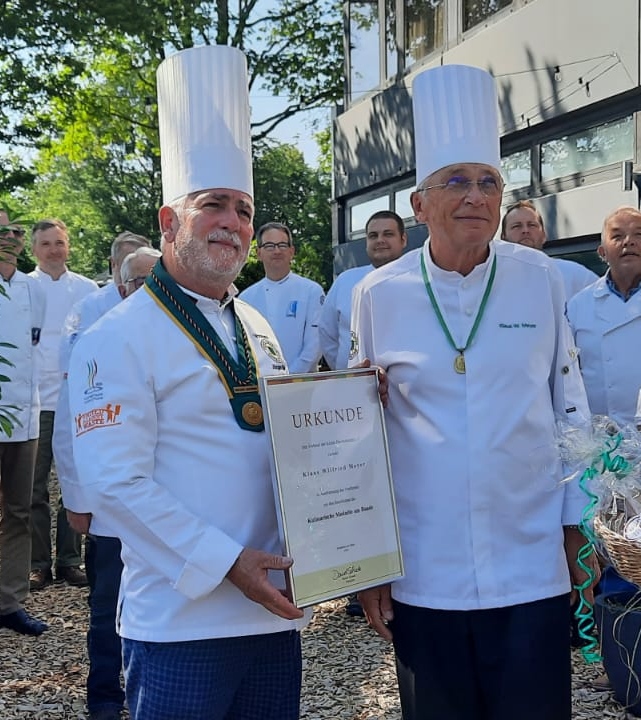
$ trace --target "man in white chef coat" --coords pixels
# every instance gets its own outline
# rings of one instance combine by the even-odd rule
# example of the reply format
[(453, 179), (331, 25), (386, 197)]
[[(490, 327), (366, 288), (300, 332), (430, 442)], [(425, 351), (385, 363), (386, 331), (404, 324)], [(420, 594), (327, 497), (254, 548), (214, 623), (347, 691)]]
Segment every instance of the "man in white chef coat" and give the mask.
[(25, 231), (19, 223), (11, 222), (7, 213), (0, 209), (0, 317), (1, 339), (6, 345), (0, 348), (0, 354), (5, 359), (0, 374), (9, 380), (0, 379), (0, 628), (7, 628), (26, 635), (39, 635), (49, 628), (46, 623), (30, 615), (23, 607), (29, 592), (29, 577), (31, 553), (30, 511), (39, 429), (39, 370), (37, 350), (45, 317), (46, 301), (44, 293), (35, 280), (17, 269), (17, 260), (24, 247)]
[(571, 697), (568, 613), (571, 585), (584, 579), (575, 557), (585, 540), (577, 528), (586, 501), (577, 485), (564, 483), (555, 431), (555, 416), (587, 428), (589, 413), (574, 345), (564, 312), (565, 296), (561, 275), (542, 253), (511, 243), (491, 242), (499, 223), (503, 183), (500, 173), (497, 96), (493, 78), (480, 68), (451, 65), (428, 70), (415, 77), (413, 89), (417, 182), (412, 204), (418, 221), (427, 223), (430, 235), (423, 247), (366, 276), (354, 291), (353, 324), (361, 360), (367, 358), (388, 371), (389, 397), (386, 420), (405, 568), (404, 579), (359, 594), (369, 621), (381, 636), (394, 642), (403, 720), (571, 720)]
[(595, 414), (606, 415), (622, 425), (635, 423), (636, 402), (641, 386), (641, 365), (638, 360), (641, 350), (641, 225), (641, 212), (633, 207), (622, 207), (612, 212), (604, 221), (601, 244), (596, 251), (608, 266), (607, 273), (568, 302), (568, 316), (580, 354), (579, 359), (591, 411)]
[[(603, 224), (598, 254), (608, 267), (605, 275), (573, 297), (568, 303), (568, 317), (580, 355), (579, 359), (590, 408), (593, 414), (607, 416), (622, 426), (638, 424), (637, 398), (641, 387), (641, 366), (638, 360), (641, 349), (641, 232), (641, 212), (635, 207), (621, 207), (609, 214)], [(634, 591), (634, 586), (621, 579), (611, 565), (605, 569), (601, 590), (613, 588)], [(594, 683), (597, 689), (608, 688), (607, 676), (603, 676)]]
[[(530, 200), (520, 200), (507, 207), (501, 223), (501, 239), (531, 247), (542, 251), (547, 239), (543, 218)], [(563, 278), (568, 300), (581, 290), (596, 281), (598, 277), (595, 273), (580, 263), (560, 258), (551, 258), (552, 262), (557, 266)]]
[(289, 226), (276, 222), (269, 222), (260, 227), (256, 233), (257, 255), (264, 267), (266, 277), (245, 289), (240, 297), (259, 311), (269, 322), (275, 331), (291, 373), (305, 373), (317, 371), (321, 352), (319, 334), (319, 317), (325, 296), (322, 287), (316, 282), (292, 272), (291, 265), (295, 252), (293, 237)]
[(347, 368), (352, 350), (351, 333), (351, 302), (353, 287), (372, 270), (399, 258), (403, 253), (407, 244), (407, 236), (403, 220), (397, 213), (387, 210), (374, 212), (365, 225), (366, 237), (366, 251), (371, 264), (345, 270), (334, 281), (326, 297), (321, 313), (319, 330), (322, 354), (329, 368), (333, 370)]
[(164, 253), (143, 287), (84, 333), (72, 351), (68, 381), (77, 474), (87, 500), (86, 510), (122, 540), (123, 569), (117, 625), (122, 639), (127, 703), (133, 720), (260, 718), (264, 720), (298, 720), (302, 658), (299, 631), (309, 617), (286, 599), (284, 571), (293, 561), (281, 555), (275, 505), (257, 376), (287, 372), (274, 331), (256, 310), (236, 298), (233, 282), (246, 260), (253, 234), (253, 187), (246, 62), (241, 50), (226, 46), (204, 46), (175, 53), (160, 64), (157, 75), (163, 197), (159, 218)]

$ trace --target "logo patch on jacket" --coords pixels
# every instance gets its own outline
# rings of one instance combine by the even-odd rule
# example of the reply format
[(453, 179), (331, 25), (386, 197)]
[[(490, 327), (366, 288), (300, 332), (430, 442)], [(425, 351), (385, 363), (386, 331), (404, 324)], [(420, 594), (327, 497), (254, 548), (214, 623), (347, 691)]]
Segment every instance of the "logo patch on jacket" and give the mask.
[(98, 372), (97, 360), (93, 359), (86, 363), (87, 369), (87, 387), (84, 392), (84, 399), (85, 403), (94, 402), (94, 401), (103, 399), (103, 385), (101, 382), (97, 382), (96, 379)]
[(112, 427), (123, 424), (120, 419), (121, 405), (108, 403), (103, 407), (98, 407), (83, 413), (79, 413), (75, 416), (76, 438), (88, 432), (99, 428)]
[(264, 352), (274, 361), (278, 363), (284, 364), (284, 359), (281, 354), (277, 346), (270, 338), (264, 336), (260, 338), (260, 345)]

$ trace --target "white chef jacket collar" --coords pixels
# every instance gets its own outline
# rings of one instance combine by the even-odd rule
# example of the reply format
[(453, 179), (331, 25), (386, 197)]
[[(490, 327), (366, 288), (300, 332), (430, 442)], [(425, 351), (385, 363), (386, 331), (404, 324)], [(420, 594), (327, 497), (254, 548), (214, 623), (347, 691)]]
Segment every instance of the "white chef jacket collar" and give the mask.
[[(432, 282), (434, 278), (444, 280), (460, 279), (463, 277), (459, 272), (445, 270), (436, 265), (432, 259), (429, 249), (430, 241), (428, 237), (424, 243), (422, 251), (425, 263), (428, 279)], [(489, 247), (489, 253), (487, 259), (483, 262), (479, 264), (466, 276), (467, 278), (474, 277), (479, 275), (488, 276), (495, 254), (495, 248), (494, 243), (490, 242)]]
[(58, 282), (64, 278), (69, 275), (69, 270), (66, 265), (64, 271), (56, 281), (49, 274), (44, 271), (37, 265), (33, 272), (37, 276), (49, 282)]
[(279, 285), (284, 283), (291, 277), (292, 273), (291, 269), (287, 274), (287, 275), (282, 278), (279, 280), (272, 280), (268, 278), (265, 275), (265, 281), (274, 285)]

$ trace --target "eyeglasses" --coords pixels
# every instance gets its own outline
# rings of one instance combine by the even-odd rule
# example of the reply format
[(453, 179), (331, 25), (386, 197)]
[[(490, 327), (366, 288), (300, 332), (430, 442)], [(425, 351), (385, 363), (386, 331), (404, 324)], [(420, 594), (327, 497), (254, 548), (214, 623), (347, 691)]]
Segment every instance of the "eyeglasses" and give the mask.
[(133, 282), (135, 289), (141, 288), (145, 283), (147, 276), (139, 276), (124, 281), (125, 286), (126, 285)]
[(438, 188), (442, 188), (453, 195), (460, 197), (465, 197), (475, 185), (485, 197), (497, 197), (502, 192), (504, 185), (503, 181), (492, 176), (488, 176), (484, 177), (479, 180), (471, 180), (464, 176), (453, 176), (443, 183), (418, 188), (418, 192)]
[(0, 237), (7, 237), (12, 232), (15, 238), (20, 239), (24, 237), (26, 233), (25, 229), (15, 227), (7, 226), (0, 226)]
[(263, 249), (269, 252), (273, 251), (276, 249), (282, 250), (286, 250), (287, 248), (291, 247), (289, 243), (285, 242), (274, 243), (272, 242), (268, 242), (259, 246), (259, 248)]

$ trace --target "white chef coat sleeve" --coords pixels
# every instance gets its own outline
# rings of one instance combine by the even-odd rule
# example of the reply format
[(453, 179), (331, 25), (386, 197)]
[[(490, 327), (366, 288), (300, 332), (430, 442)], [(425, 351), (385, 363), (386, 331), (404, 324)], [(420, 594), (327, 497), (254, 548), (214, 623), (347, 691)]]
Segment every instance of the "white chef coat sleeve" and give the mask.
[(94, 295), (90, 294), (75, 304), (67, 315), (62, 328), (59, 353), (59, 367), (63, 374), (56, 410), (52, 441), (52, 446), (56, 469), (65, 508), (77, 513), (89, 513), (91, 510), (79, 484), (73, 457), (71, 422), (67, 376), (71, 351), (78, 337), (88, 329), (98, 317), (87, 310), (87, 299)]
[(376, 359), (374, 355), (372, 325), (372, 317), (370, 296), (361, 282), (354, 287), (352, 294), (351, 317), (351, 343), (352, 347), (349, 356), (348, 363), (350, 367), (368, 358), (375, 365)]
[[(557, 269), (552, 267), (550, 271), (557, 331), (556, 353), (550, 378), (554, 412), (563, 423), (584, 428), (588, 433), (591, 426), (591, 417), (586, 394), (578, 362), (578, 351), (575, 345), (571, 329), (566, 315), (565, 294), (562, 277)], [(563, 525), (572, 525), (580, 523), (588, 498), (579, 486), (579, 475), (563, 486), (565, 494), (562, 519)], [(566, 463), (563, 475), (569, 476), (577, 469)]]
[(340, 312), (337, 306), (337, 287), (335, 282), (331, 287), (326, 297), (321, 310), (319, 325), (319, 336), (322, 355), (330, 369), (335, 370), (337, 365), (339, 345)]
[[(177, 591), (192, 599), (206, 595), (220, 584), (242, 550), (242, 546), (223, 532), (192, 513), (168, 489), (154, 480), (154, 450), (157, 439), (157, 420), (154, 383), (140, 354), (135, 352), (133, 341), (121, 340), (110, 332), (106, 333), (92, 331), (79, 338), (72, 351), (68, 378), (74, 458), (80, 485), (95, 515), (107, 524), (115, 536), (145, 559), (155, 570), (165, 575)], [(87, 368), (99, 367), (101, 383), (99, 390), (87, 400)]]
[(319, 326), (320, 316), (325, 296), (322, 287), (316, 283), (309, 289), (306, 307), (306, 313), (301, 350), (298, 356), (288, 363), (291, 373), (306, 373), (315, 371), (321, 356), (321, 350), (319, 332)]
[(73, 456), (71, 421), (69, 406), (68, 382), (66, 377), (62, 380), (55, 413), (55, 421), (53, 430), (52, 445), (58, 479), (65, 508), (76, 513), (87, 513), (92, 512), (90, 508), (79, 483)]

